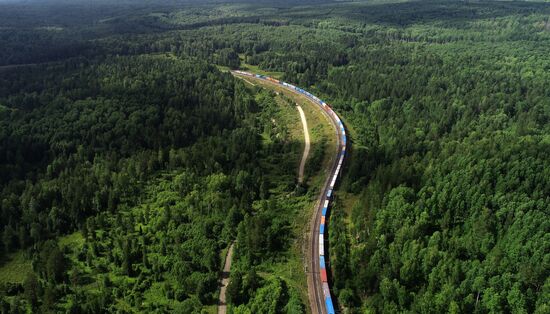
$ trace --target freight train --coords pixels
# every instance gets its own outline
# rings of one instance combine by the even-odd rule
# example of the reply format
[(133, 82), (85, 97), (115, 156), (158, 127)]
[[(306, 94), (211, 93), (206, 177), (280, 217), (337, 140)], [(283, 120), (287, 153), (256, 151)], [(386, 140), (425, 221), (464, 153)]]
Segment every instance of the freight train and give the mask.
[(328, 234), (326, 226), (330, 203), (332, 196), (334, 187), (341, 171), (346, 151), (347, 139), (345, 129), (341, 120), (328, 104), (314, 95), (300, 88), (288, 83), (272, 78), (268, 76), (241, 71), (234, 71), (238, 74), (246, 76), (253, 77), (269, 81), (283, 86), (289, 89), (304, 95), (322, 108), (335, 122), (340, 134), (340, 147), (336, 169), (332, 175), (329, 186), (322, 199), (323, 208), (321, 214), (322, 214), (319, 227), (319, 242), (320, 276), (325, 303), (326, 311), (329, 314), (335, 314), (335, 310), (330, 291), (327, 275), (325, 255), (325, 235), (328, 240)]

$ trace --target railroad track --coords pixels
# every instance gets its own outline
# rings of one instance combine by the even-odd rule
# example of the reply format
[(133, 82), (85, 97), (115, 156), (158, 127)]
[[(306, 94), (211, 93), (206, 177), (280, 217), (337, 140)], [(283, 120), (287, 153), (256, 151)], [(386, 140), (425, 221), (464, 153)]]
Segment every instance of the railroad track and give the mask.
[(308, 295), (312, 313), (335, 314), (334, 304), (328, 283), (327, 266), (329, 265), (328, 254), (328, 245), (326, 250), (325, 245), (328, 239), (328, 234), (326, 226), (329, 210), (330, 203), (335, 184), (342, 169), (347, 143), (347, 138), (344, 126), (341, 120), (328, 104), (310, 93), (300, 88), (288, 83), (277, 80), (267, 76), (241, 71), (232, 71), (232, 74), (241, 77), (252, 77), (264, 80), (285, 88), (290, 91), (304, 96), (310, 101), (318, 106), (334, 127), (337, 140), (337, 149), (328, 175), (324, 183), (318, 198), (315, 210), (311, 219), (309, 246), (308, 267), (307, 266)]

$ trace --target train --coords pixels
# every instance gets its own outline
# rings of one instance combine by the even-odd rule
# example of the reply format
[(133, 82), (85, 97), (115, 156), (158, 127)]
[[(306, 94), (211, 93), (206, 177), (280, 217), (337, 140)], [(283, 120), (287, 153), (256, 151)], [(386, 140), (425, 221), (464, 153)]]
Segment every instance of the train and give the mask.
[(340, 131), (340, 152), (337, 158), (338, 162), (334, 173), (330, 179), (330, 183), (328, 189), (321, 202), (323, 204), (319, 229), (319, 254), (320, 274), (325, 302), (325, 306), (327, 314), (335, 314), (335, 310), (330, 291), (327, 275), (325, 253), (325, 241), (328, 237), (328, 231), (326, 227), (330, 203), (332, 199), (334, 188), (342, 168), (346, 151), (347, 139), (345, 128), (343, 122), (327, 103), (305, 90), (293, 85), (270, 77), (265, 75), (251, 73), (237, 70), (236, 73), (246, 76), (267, 80), (280, 85), (304, 95), (322, 108), (328, 115), (332, 117)]

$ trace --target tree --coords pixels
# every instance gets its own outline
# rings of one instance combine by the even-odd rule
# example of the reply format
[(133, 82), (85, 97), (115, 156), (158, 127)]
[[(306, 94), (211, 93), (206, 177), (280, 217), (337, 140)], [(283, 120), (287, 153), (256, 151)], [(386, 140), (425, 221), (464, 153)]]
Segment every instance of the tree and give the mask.
[(63, 254), (56, 245), (54, 246), (52, 251), (49, 254), (46, 264), (46, 272), (48, 280), (57, 284), (61, 283), (65, 280), (67, 267), (67, 262)]
[(10, 252), (14, 247), (14, 241), (15, 233), (11, 225), (7, 225), (4, 229), (2, 236), (3, 245), (6, 252)]
[(233, 270), (230, 274), (230, 278), (229, 283), (226, 289), (226, 295), (227, 303), (237, 305), (244, 303), (245, 301), (243, 297), (243, 274), (238, 270)]
[(196, 314), (201, 313), (201, 304), (199, 300), (196, 296), (193, 296), (185, 300), (175, 307), (174, 311), (175, 313), (182, 314)]
[(41, 288), (37, 278), (35, 274), (31, 272), (27, 276), (23, 284), (25, 297), (33, 309), (36, 309), (38, 305), (38, 301), (41, 294)]

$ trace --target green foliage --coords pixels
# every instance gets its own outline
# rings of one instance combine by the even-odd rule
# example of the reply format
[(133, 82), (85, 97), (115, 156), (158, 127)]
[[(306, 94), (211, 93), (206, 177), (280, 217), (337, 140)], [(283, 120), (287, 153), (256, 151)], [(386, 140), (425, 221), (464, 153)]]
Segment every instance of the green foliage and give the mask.
[(248, 272), (244, 273), (242, 270), (238, 269), (233, 270), (230, 275), (230, 281), (226, 293), (228, 302), (232, 304), (237, 305), (248, 303), (250, 298), (261, 285), (262, 287), (262, 281), (256, 272), (254, 268), (249, 268)]
[(31, 306), (34, 310), (37, 307), (39, 299), (38, 299), (41, 294), (41, 288), (37, 278), (35, 274), (32, 273), (28, 275), (23, 284), (24, 291), (25, 297), (27, 301)]
[(253, 297), (247, 305), (242, 305), (231, 308), (229, 312), (234, 314), (241, 313), (269, 313), (273, 314), (280, 313), (304, 313), (303, 305), (301, 303), (296, 297), (295, 292), (289, 291), (284, 281), (277, 278), (272, 278), (264, 286), (256, 291)]

